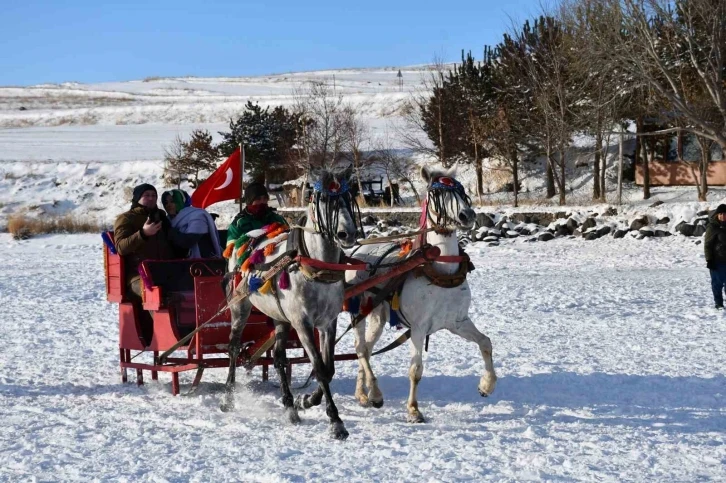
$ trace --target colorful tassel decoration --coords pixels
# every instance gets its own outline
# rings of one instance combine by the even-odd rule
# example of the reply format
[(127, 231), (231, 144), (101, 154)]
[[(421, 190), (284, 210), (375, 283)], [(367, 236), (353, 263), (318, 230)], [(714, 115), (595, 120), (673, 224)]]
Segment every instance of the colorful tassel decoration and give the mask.
[(288, 272), (285, 270), (283, 270), (280, 275), (278, 283), (279, 288), (282, 290), (288, 290), (290, 287), (290, 278)]
[(235, 248), (238, 248), (246, 244), (249, 240), (249, 236), (245, 234), (234, 240), (234, 244)]
[(398, 315), (396, 311), (392, 308), (391, 308), (389, 312), (389, 325), (392, 327), (400, 327), (400, 320)]
[(391, 301), (391, 309), (395, 311), (400, 309), (400, 305), (399, 296), (398, 292), (395, 292), (393, 297)]
[(251, 263), (250, 260), (250, 258), (247, 258), (242, 264), (240, 270), (244, 272), (245, 272), (249, 271)]
[(263, 252), (266, 257), (271, 255), (274, 251), (276, 247), (277, 246), (273, 243), (268, 244), (270, 245), (265, 246)]
[(251, 264), (259, 264), (264, 262), (264, 255), (263, 250), (255, 250), (249, 258)]
[(242, 245), (241, 245), (237, 251), (237, 256), (238, 258), (242, 256), (247, 250), (249, 247), (249, 242), (247, 242)]
[(360, 297), (356, 296), (357, 297), (352, 297), (346, 301), (348, 301), (348, 312), (352, 315), (357, 315), (360, 311)]
[(412, 244), (411, 240), (403, 240), (400, 245), (401, 249), (398, 255), (400, 257), (402, 257), (406, 255), (410, 252), (412, 248)]
[(270, 279), (268, 279), (258, 290), (259, 293), (266, 294), (270, 291), (272, 287), (272, 283)]
[(228, 244), (223, 253), (223, 257), (227, 259), (231, 258), (232, 255), (234, 251), (234, 243), (229, 243), (231, 244)]
[(251, 276), (248, 281), (248, 285), (250, 292), (256, 292), (263, 286), (263, 282), (261, 278), (255, 276)]
[(151, 290), (153, 286), (153, 285), (145, 269), (143, 264), (138, 265), (138, 272), (142, 281), (144, 285), (147, 290)]

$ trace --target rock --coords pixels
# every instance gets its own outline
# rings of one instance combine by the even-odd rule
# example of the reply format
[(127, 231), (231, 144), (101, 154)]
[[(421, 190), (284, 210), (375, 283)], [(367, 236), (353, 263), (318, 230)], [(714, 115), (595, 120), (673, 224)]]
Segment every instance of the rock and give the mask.
[(706, 228), (705, 225), (699, 224), (697, 225), (696, 225), (693, 232), (693, 236), (697, 237), (701, 237), (706, 232)]
[(560, 225), (557, 229), (555, 233), (556, 236), (569, 236), (571, 233), (565, 225)]
[(623, 238), (627, 232), (628, 231), (621, 229), (619, 229), (615, 231), (613, 235), (613, 238)]
[(498, 243), (499, 239), (498, 237), (492, 236), (486, 236), (482, 241), (489, 243), (494, 243), (494, 242)]
[(568, 218), (566, 225), (565, 225), (569, 233), (570, 234), (575, 233), (574, 232), (580, 225), (578, 221), (572, 218), (570, 218), (569, 220)]
[(389, 226), (401, 226), (401, 222), (396, 218), (391, 218), (393, 219), (388, 219), (387, 222)]
[(484, 213), (478, 213), (476, 217), (476, 222), (475, 227), (479, 228), (484, 227), (490, 228), (496, 226), (492, 218), (488, 214)]
[(709, 214), (709, 210), (704, 210), (697, 212), (697, 216), (700, 217), (705, 216), (706, 218)]
[(597, 231), (591, 231), (585, 234), (583, 237), (586, 240), (594, 240), (600, 238), (600, 236)]
[(653, 237), (655, 234), (653, 229), (649, 227), (644, 227), (638, 230), (640, 235), (638, 236), (647, 237)]
[(517, 232), (513, 230), (508, 230), (505, 236), (508, 238), (517, 238), (520, 234)]
[(600, 227), (597, 230), (598, 237), (601, 237), (606, 235), (610, 233), (612, 230), (610, 226), (605, 225)]
[(702, 241), (703, 240), (699, 239), (695, 241), (696, 246), (697, 245), (700, 245)]
[(542, 241), (549, 241), (555, 238), (556, 237), (552, 234), (548, 232), (542, 232), (537, 236), (537, 240)]
[(682, 221), (675, 227), (675, 231), (685, 236), (692, 236), (694, 235), (695, 225)]
[(665, 202), (658, 200), (649, 206), (650, 208), (654, 208), (663, 204)]
[(648, 226), (649, 222), (648, 218), (646, 216), (642, 216), (632, 221), (630, 228), (631, 231), (637, 231), (644, 227)]
[(593, 217), (588, 217), (583, 223), (580, 228), (582, 232), (584, 232), (591, 228), (595, 227), (597, 223)]
[(655, 232), (655, 236), (658, 237), (665, 237), (672, 236), (672, 234), (668, 231), (664, 229), (662, 229), (656, 228)]
[(574, 235), (576, 237), (581, 237), (582, 235), (582, 231), (578, 228), (571, 234)]
[(377, 222), (377, 228), (380, 230), (385, 230), (388, 228), (388, 224), (383, 220)]
[(616, 216), (618, 213), (617, 208), (613, 207), (608, 207), (603, 215), (604, 216)]
[(363, 225), (374, 225), (376, 224), (376, 220), (373, 216), (369, 215), (366, 215), (366, 216), (362, 218), (362, 221)]
[(505, 216), (504, 216), (494, 225), (496, 229), (502, 230), (505, 224), (508, 224), (508, 218)]
[(670, 223), (670, 219), (669, 217), (665, 217), (657, 220), (656, 224), (666, 224)]
[(498, 247), (499, 245), (499, 243), (497, 242), (491, 242), (486, 245), (489, 247)]
[(469, 237), (469, 236), (465, 234), (460, 236), (459, 236), (458, 240), (460, 245), (463, 247), (464, 247), (468, 246), (471, 242), (472, 241)]
[(482, 227), (475, 230), (471, 230), (471, 237), (477, 241), (482, 241), (484, 238), (488, 236), (489, 229), (486, 227)]
[(495, 228), (491, 228), (488, 230), (488, 234), (489, 236), (500, 237), (502, 236), (502, 234), (500, 230)]

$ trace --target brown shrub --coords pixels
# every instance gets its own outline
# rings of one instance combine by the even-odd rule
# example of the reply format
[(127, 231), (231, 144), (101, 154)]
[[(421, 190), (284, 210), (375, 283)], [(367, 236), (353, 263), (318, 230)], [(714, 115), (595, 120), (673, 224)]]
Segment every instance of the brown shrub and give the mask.
[(21, 215), (9, 216), (7, 228), (15, 239), (26, 239), (34, 235), (53, 233), (92, 233), (102, 231), (103, 227), (97, 220), (90, 218), (82, 218), (70, 215), (56, 217), (36, 218), (31, 218)]

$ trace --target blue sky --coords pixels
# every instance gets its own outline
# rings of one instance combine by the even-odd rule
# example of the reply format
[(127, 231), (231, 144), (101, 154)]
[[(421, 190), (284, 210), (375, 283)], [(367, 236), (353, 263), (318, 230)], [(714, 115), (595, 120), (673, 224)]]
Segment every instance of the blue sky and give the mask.
[(25, 0), (0, 0), (0, 85), (30, 85), (39, 83), (72, 81), (91, 82), (132, 80), (152, 76), (238, 76), (351, 67), (402, 66), (430, 62), (436, 54), (447, 60), (459, 60), (461, 49), (471, 50), (479, 57), (483, 45), (497, 43), (514, 20), (517, 25), (539, 12), (540, 0), (476, 0), (431, 2), (403, 0), (353, 2), (269, 0), (262, 2), (202, 0), (152, 1), (131, 0), (119, 2), (65, 0), (47, 1)]

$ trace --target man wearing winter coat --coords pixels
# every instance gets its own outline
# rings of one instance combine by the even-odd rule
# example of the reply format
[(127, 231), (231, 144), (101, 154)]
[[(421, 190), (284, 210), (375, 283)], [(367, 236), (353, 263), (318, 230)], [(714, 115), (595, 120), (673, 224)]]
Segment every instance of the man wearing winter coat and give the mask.
[[(157, 192), (153, 185), (143, 184), (134, 188), (131, 208), (117, 217), (114, 226), (114, 239), (117, 251), (124, 259), (128, 289), (126, 295), (131, 301), (141, 303), (142, 299), (142, 287), (138, 267), (143, 260), (161, 260), (174, 258), (174, 252), (168, 239), (169, 223), (164, 212), (157, 207)], [(153, 330), (153, 322), (147, 312), (142, 310), (142, 330), (147, 343), (150, 341)]]
[(171, 219), (170, 239), (174, 245), (186, 251), (189, 258), (207, 258), (222, 257), (222, 252), (218, 232), (213, 218), (206, 210), (191, 206), (191, 199), (185, 191), (177, 189), (162, 194), (162, 203)]
[(233, 244), (241, 236), (253, 230), (258, 229), (276, 222), (283, 224), (287, 226), (288, 224), (283, 217), (278, 214), (274, 209), (268, 206), (269, 196), (264, 184), (256, 182), (247, 186), (244, 193), (245, 209), (236, 217), (228, 228), (227, 245)]
[(726, 288), (726, 204), (720, 204), (713, 213), (709, 215), (709, 219), (705, 235), (704, 245), (705, 257), (707, 263), (707, 267), (710, 271), (712, 290), (716, 309), (722, 310), (724, 306), (723, 295)]

